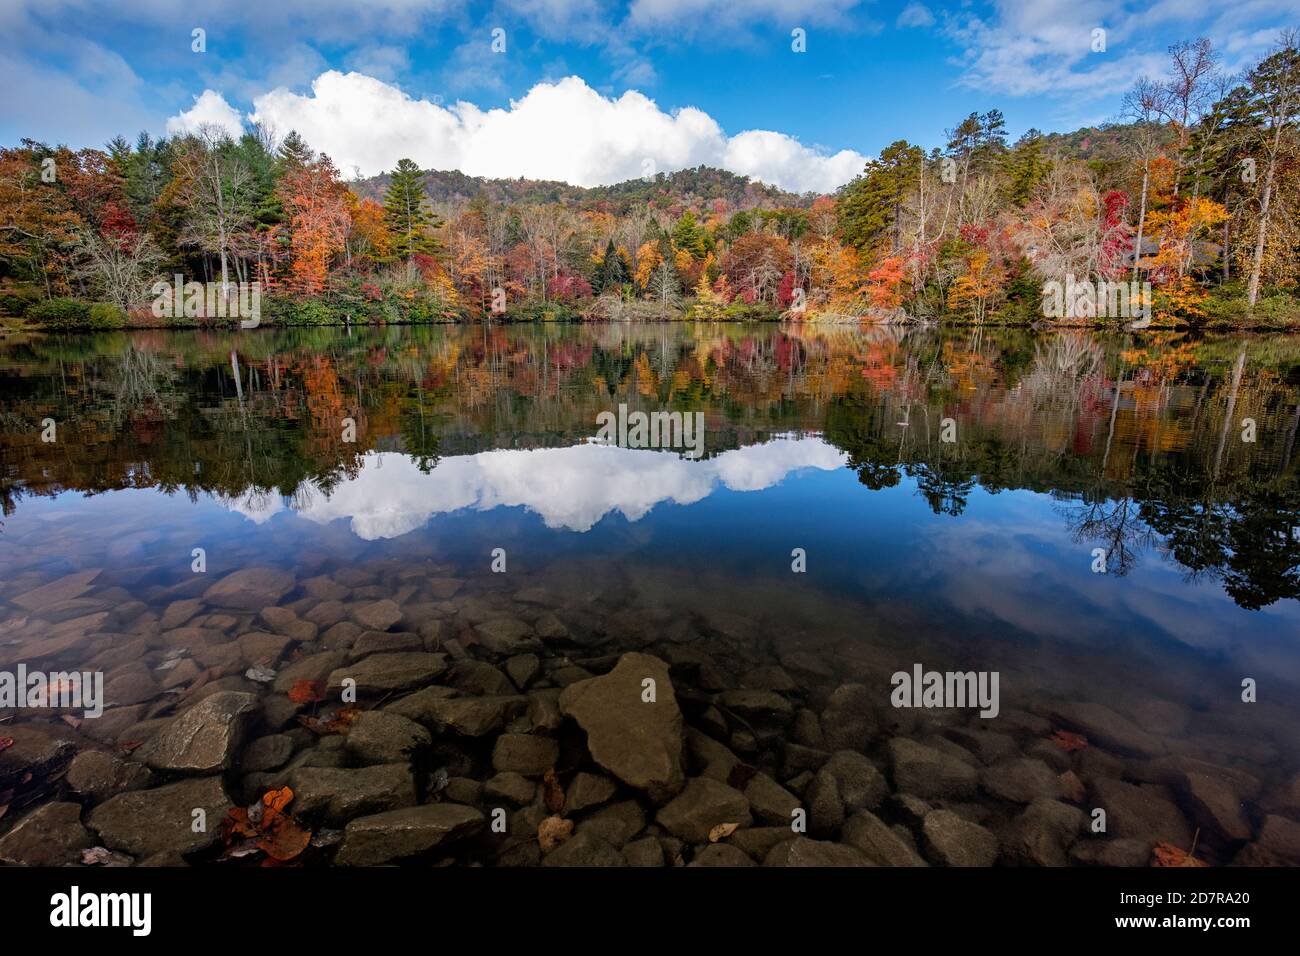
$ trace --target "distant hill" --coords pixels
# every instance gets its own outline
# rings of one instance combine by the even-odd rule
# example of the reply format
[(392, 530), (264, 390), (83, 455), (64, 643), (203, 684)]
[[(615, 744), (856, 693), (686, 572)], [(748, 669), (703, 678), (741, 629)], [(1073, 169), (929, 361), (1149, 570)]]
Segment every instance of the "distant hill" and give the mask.
[[(493, 203), (526, 205), (557, 202), (573, 208), (606, 211), (619, 216), (647, 203), (677, 212), (689, 207), (703, 209), (716, 200), (725, 200), (729, 209), (810, 207), (817, 193), (795, 194), (719, 168), (701, 166), (657, 175), (650, 179), (634, 179), (607, 186), (580, 187), (557, 181), (524, 179), (493, 179), (471, 176), (456, 170), (431, 170), (424, 174), (426, 192), (434, 202), (468, 201), (481, 197)], [(1136, 128), (1127, 124), (1107, 124), (1066, 133), (1045, 133), (1042, 138), (1049, 152), (1086, 161), (1102, 174), (1113, 172), (1131, 162)], [(390, 181), (387, 173), (349, 183), (356, 195), (381, 201)]]
[[(808, 207), (817, 194), (794, 194), (721, 169), (701, 166), (670, 173), (660, 173), (651, 179), (635, 179), (607, 186), (577, 187), (562, 182), (525, 179), (491, 179), (469, 176), (457, 170), (427, 171), (424, 177), (426, 191), (434, 202), (467, 201), (480, 197), (500, 204), (533, 204), (555, 202), (582, 209), (602, 210), (621, 215), (636, 207), (653, 202), (656, 207), (703, 208), (715, 200), (724, 200), (731, 209), (747, 208)], [(381, 201), (389, 181), (387, 173), (349, 183), (350, 188), (360, 197)]]

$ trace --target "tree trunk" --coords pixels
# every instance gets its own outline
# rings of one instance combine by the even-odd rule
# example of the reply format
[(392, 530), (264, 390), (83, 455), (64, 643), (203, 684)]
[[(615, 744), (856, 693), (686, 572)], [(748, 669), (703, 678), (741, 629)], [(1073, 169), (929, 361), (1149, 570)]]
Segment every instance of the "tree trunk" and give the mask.
[(1270, 158), (1263, 191), (1258, 228), (1248, 288), (1248, 308), (1253, 311), (1257, 301), (1267, 229), (1272, 187), (1276, 162), (1276, 150)]

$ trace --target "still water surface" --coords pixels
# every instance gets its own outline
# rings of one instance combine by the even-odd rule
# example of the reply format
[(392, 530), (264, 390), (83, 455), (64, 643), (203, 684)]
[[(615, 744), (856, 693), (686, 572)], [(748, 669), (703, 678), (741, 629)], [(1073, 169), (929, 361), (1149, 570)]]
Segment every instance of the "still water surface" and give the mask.
[[(1098, 700), (1140, 722), (1156, 700), (1186, 712), (1172, 723), (1191, 751), (1281, 779), (1297, 770), (1296, 711), (1300, 686), (1300, 340), (1002, 332), (676, 325), (654, 326), (488, 326), (10, 338), (0, 343), (1, 598), (84, 568), (104, 568), (102, 581), (161, 611), (191, 576), (191, 549), (203, 547), (211, 577), (254, 564), (286, 567), (300, 579), (350, 568), (435, 565), (493, 590), (492, 549), (505, 549), (512, 588), (541, 583), (610, 624), (661, 628), (739, 618), (757, 647), (806, 648), (882, 661), (1000, 670), (1004, 709), (1048, 698)], [(705, 456), (594, 444), (598, 415), (618, 408), (703, 412)], [(1239, 702), (1243, 677), (1259, 681), (1259, 704)], [(41, 442), (41, 420), (57, 422), (57, 442)], [(806, 553), (806, 573), (791, 572), (794, 548)], [(355, 442), (344, 441), (345, 420), (356, 422)]]

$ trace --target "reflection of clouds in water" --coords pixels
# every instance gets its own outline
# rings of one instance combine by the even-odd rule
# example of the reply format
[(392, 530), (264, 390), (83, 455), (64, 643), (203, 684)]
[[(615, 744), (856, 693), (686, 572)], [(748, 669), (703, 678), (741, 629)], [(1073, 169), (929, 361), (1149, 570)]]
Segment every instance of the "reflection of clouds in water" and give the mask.
[(259, 525), (264, 523), (276, 514), (284, 510), (285, 506), (281, 496), (277, 493), (255, 490), (250, 490), (237, 497), (223, 497), (219, 499), (226, 508), (241, 515)]
[[(908, 561), (900, 562), (900, 573), (924, 573), (942, 599), (964, 615), (991, 619), (1038, 636), (1074, 642), (1109, 643), (1121, 637), (1136, 641), (1159, 638), (1197, 647), (1230, 651), (1238, 642), (1238, 609), (1225, 597), (1217, 580), (1188, 581), (1183, 570), (1152, 551), (1126, 576), (1092, 574), (1091, 542), (1073, 543), (1058, 514), (1045, 521), (1043, 513), (1052, 511), (1048, 498), (1031, 492), (1002, 492), (996, 496), (976, 495), (961, 521), (936, 523), (922, 530), (912, 562), (923, 558), (923, 565), (911, 568)], [(1293, 631), (1300, 618), (1300, 606), (1278, 605), (1269, 610), (1281, 626)]]
[[(350, 517), (352, 531), (365, 540), (397, 537), (421, 527), (434, 515), (472, 507), (478, 510), (522, 506), (540, 515), (548, 527), (585, 532), (608, 514), (617, 511), (630, 521), (638, 521), (661, 501), (689, 504), (704, 499), (719, 486), (736, 491), (753, 491), (771, 487), (792, 472), (807, 468), (834, 470), (843, 466), (847, 456), (819, 438), (780, 439), (725, 452), (705, 461), (691, 461), (669, 453), (590, 444), (527, 451), (499, 450), (441, 460), (433, 471), (425, 475), (407, 456), (397, 453), (367, 454), (358, 477), (341, 483), (327, 495), (316, 495), (292, 506), (299, 514), (319, 524)], [(277, 495), (270, 501), (243, 497), (224, 504), (259, 524), (284, 507)]]

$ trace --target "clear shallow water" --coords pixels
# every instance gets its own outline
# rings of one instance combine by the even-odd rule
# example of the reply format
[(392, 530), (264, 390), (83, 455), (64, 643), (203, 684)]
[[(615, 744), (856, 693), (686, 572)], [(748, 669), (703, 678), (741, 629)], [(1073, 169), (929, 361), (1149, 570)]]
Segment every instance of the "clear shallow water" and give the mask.
[[(1141, 724), (1155, 702), (1180, 711), (1173, 725), (1183, 751), (1281, 782), (1296, 771), (1300, 636), (1300, 341), (1289, 339), (1182, 339), (1005, 332), (665, 325), (270, 331), (30, 338), (1, 341), (0, 598), (7, 600), (75, 570), (103, 568), (98, 587), (120, 588), (158, 613), (193, 590), (191, 549), (205, 548), (209, 579), (255, 564), (283, 567), (300, 579), (347, 570), (373, 574), (371, 588), (396, 590), (395, 569), (434, 567), (490, 600), (529, 586), (547, 586), (596, 629), (669, 632), (679, 622), (744, 638), (773, 658), (803, 649), (860, 670), (948, 666), (1001, 671), (1002, 708), (1036, 709), (1054, 699), (1098, 701)], [(706, 456), (593, 445), (598, 414), (618, 406), (703, 412)], [(1260, 703), (1240, 703), (1242, 677), (1260, 681)], [(494, 548), (506, 549), (507, 574), (490, 573)], [(792, 548), (806, 550), (807, 573), (791, 573)], [(58, 441), (40, 441), (42, 419), (57, 421)], [(357, 422), (356, 442), (341, 440), (343, 418)], [(955, 421), (956, 442), (940, 441), (944, 418)], [(1095, 548), (1105, 549), (1106, 573), (1094, 573)], [(1255, 421), (1254, 442), (1241, 440), (1244, 418)]]

